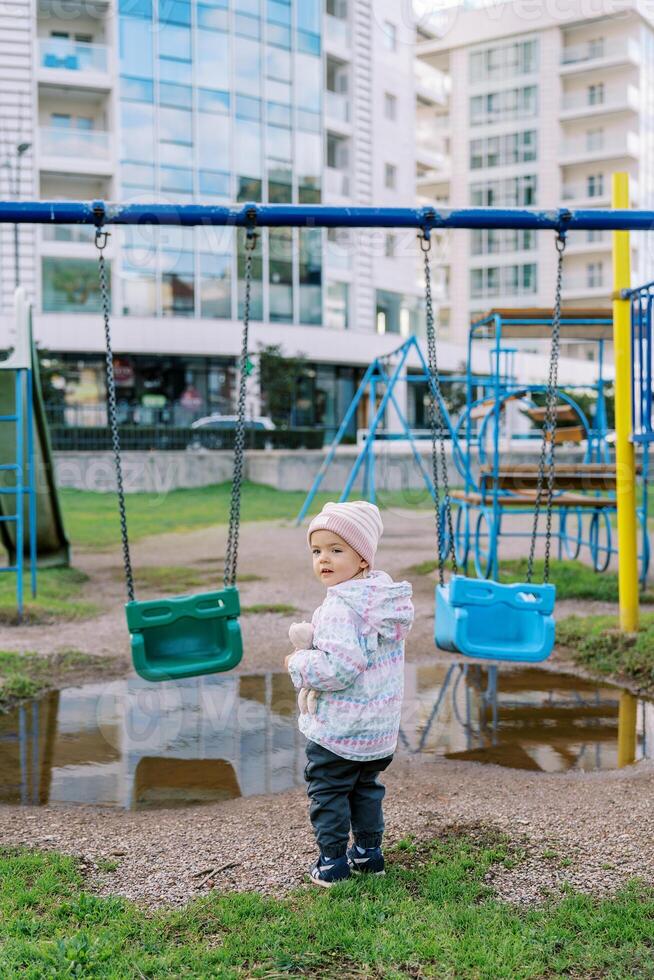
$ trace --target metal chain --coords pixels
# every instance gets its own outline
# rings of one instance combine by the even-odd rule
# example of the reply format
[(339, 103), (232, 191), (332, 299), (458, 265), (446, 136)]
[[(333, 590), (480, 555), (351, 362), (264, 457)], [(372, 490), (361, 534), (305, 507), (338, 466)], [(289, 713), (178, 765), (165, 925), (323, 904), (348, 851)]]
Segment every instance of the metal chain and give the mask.
[(245, 446), (245, 418), (249, 323), (250, 319), (253, 251), (256, 245), (257, 236), (253, 228), (248, 228), (245, 244), (245, 287), (243, 317), (243, 325), (237, 417), (234, 452), (234, 465), (227, 546), (224, 575), (224, 587), (235, 586), (237, 569), (240, 521), (241, 494)]
[(101, 302), (104, 324), (106, 352), (106, 377), (108, 410), (117, 486), (123, 559), (127, 594), (130, 602), (135, 601), (134, 582), (130, 554), (127, 524), (125, 499), (122, 470), (119, 429), (117, 417), (116, 394), (113, 353), (111, 343), (110, 318), (110, 297), (104, 251), (110, 234), (96, 227), (95, 244), (99, 252), (98, 259)]
[(558, 255), (554, 309), (553, 311), (551, 349), (546, 397), (546, 408), (543, 429), (531, 539), (526, 582), (531, 583), (533, 575), (538, 525), (542, 500), (546, 461), (547, 461), (547, 487), (546, 532), (544, 570), (544, 584), (549, 583), (552, 527), (552, 513), (555, 477), (555, 439), (557, 423), (556, 413), (558, 397), (558, 369), (560, 346), (561, 303), (563, 258), (567, 239), (560, 232), (555, 242)]
[(445, 532), (440, 505), (439, 455), (442, 475), (443, 494), (447, 531), (449, 535), (449, 553), (454, 574), (458, 573), (456, 557), (445, 445), (445, 421), (443, 411), (443, 400), (438, 369), (436, 335), (433, 306), (431, 270), (429, 255), (431, 248), (431, 239), (423, 232), (421, 236), (420, 245), (424, 258), (424, 271), (426, 314), (426, 326), (430, 388), (428, 403), (428, 413), (432, 445), (432, 471), (435, 496), (435, 512), (437, 543), (439, 585), (444, 586), (445, 557), (443, 553), (443, 537)]

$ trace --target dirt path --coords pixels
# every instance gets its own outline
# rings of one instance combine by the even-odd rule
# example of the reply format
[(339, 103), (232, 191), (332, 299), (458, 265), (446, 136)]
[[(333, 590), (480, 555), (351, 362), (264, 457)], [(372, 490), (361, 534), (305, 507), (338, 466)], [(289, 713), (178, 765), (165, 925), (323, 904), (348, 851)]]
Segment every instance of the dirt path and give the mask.
[[(568, 881), (578, 888), (600, 892), (613, 889), (636, 874), (654, 883), (654, 768), (648, 763), (615, 772), (544, 775), (439, 759), (397, 759), (386, 777), (388, 836), (392, 841), (411, 833), (421, 837), (433, 836), (447, 826), (489, 824), (506, 831), (526, 848), (526, 860), (511, 870), (503, 870), (493, 882), (499, 894), (515, 901), (534, 901)], [(93, 883), (103, 893), (117, 893), (151, 903), (182, 902), (210, 887), (229, 890), (252, 888), (277, 895), (301, 883), (314, 851), (303, 790), (267, 797), (252, 797), (184, 810), (129, 812), (77, 808), (69, 809), (0, 807), (0, 838), (5, 845), (19, 844), (58, 849), (84, 857)], [(245, 615), (242, 620), (245, 654), (239, 673), (279, 669), (288, 650), (287, 632), (290, 619), (309, 618), (324, 592), (311, 575), (304, 530), (290, 525), (260, 523), (242, 527), (240, 573), (258, 575), (262, 580), (241, 585), (242, 604), (293, 603), (296, 615)], [(114, 657), (128, 665), (128, 646), (122, 611), (123, 595), (118, 552), (77, 554), (75, 564), (91, 576), (85, 593), (104, 608), (102, 615), (87, 622), (2, 629), (0, 648), (50, 652), (70, 647), (92, 654)], [(224, 553), (225, 527), (140, 541), (133, 548), (134, 565), (185, 565), (207, 570), (207, 589), (221, 580), (213, 558)], [(385, 533), (377, 564), (399, 579), (409, 567), (433, 557), (433, 516), (428, 512), (384, 512)], [(412, 576), (417, 620), (407, 644), (407, 659), (412, 662), (433, 656), (433, 608), (434, 576)], [(616, 611), (612, 604), (559, 602), (557, 614)], [(119, 862), (116, 872), (100, 872), (94, 863), (103, 856)]]
[[(305, 540), (306, 530), (289, 523), (245, 523), (240, 532), (239, 574), (260, 576), (261, 581), (240, 584), (242, 606), (261, 604), (291, 604), (298, 610), (293, 616), (270, 613), (242, 616), (242, 626), (245, 654), (238, 672), (249, 672), (279, 667), (288, 651), (287, 631), (291, 620), (309, 618), (324, 595), (322, 587), (312, 576)], [(35, 650), (44, 654), (71, 648), (88, 654), (115, 658), (129, 666), (129, 647), (123, 612), (125, 592), (121, 576), (121, 558), (118, 549), (102, 553), (80, 552), (74, 555), (74, 564), (90, 576), (81, 596), (100, 605), (106, 611), (87, 621), (0, 629), (0, 649)], [(220, 585), (227, 528), (223, 526), (179, 534), (169, 534), (136, 542), (131, 548), (134, 568), (147, 565), (191, 567), (206, 572), (206, 589)], [(376, 565), (386, 570), (396, 579), (405, 577), (409, 567), (434, 558), (434, 526), (431, 511), (383, 511), (385, 530)], [(407, 645), (407, 660), (423, 659), (433, 653), (433, 606), (436, 575), (414, 575), (409, 575), (414, 589), (416, 620)], [(616, 613), (614, 604), (564, 601), (557, 604), (557, 618), (573, 613)], [(507, 542), (518, 556), (525, 542)], [(141, 597), (154, 597), (151, 592), (140, 592)]]

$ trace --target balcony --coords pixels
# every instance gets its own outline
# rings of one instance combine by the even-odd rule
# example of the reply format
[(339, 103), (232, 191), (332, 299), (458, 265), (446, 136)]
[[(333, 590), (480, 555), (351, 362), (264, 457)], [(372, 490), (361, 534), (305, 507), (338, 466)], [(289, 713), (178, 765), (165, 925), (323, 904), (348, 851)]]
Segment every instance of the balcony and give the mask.
[(40, 169), (66, 172), (105, 175), (113, 172), (113, 162), (110, 150), (110, 134), (104, 131), (57, 127), (49, 128), (41, 127), (39, 133)]
[(95, 233), (95, 229), (93, 225), (45, 225), (41, 227), (41, 238), (44, 243), (53, 242), (71, 244), (85, 244), (94, 241)]
[(332, 197), (350, 197), (350, 176), (348, 172), (332, 167), (325, 167), (324, 174), (324, 189), (326, 194)]
[(350, 45), (350, 29), (348, 20), (336, 17), (326, 14), (324, 20), (325, 29), (324, 32), (324, 41), (326, 46), (342, 56), (344, 49), (349, 51)]
[(108, 46), (101, 44), (85, 43), (63, 38), (39, 38), (38, 43), (38, 77), (41, 82), (52, 84), (73, 84), (77, 86), (106, 89), (110, 87), (110, 78), (108, 66)]
[(574, 254), (598, 252), (610, 252), (612, 249), (612, 236), (610, 231), (590, 231), (580, 232), (576, 231), (569, 234), (566, 254)]
[(325, 115), (328, 120), (340, 123), (349, 124), (350, 120), (350, 100), (348, 95), (327, 90), (324, 92), (324, 103)]
[[(607, 175), (601, 188), (596, 186), (591, 190), (586, 180), (562, 185), (562, 200), (577, 207), (601, 207), (610, 206), (611, 189), (609, 179)], [(631, 206), (638, 202), (639, 187), (635, 180), (630, 179), (629, 184)]]
[(602, 91), (591, 95), (587, 89), (563, 93), (560, 114), (561, 119), (572, 119), (578, 117), (592, 117), (605, 113), (628, 111), (639, 112), (639, 93), (637, 88), (632, 85), (617, 87), (607, 87)]
[(435, 104), (446, 107), (449, 99), (450, 85), (450, 80), (445, 74), (432, 67), (424, 61), (416, 60), (415, 65), (415, 83), (416, 95), (419, 100), (428, 104)]
[(613, 134), (609, 132), (590, 140), (587, 136), (576, 136), (564, 140), (561, 147), (561, 162), (570, 164), (590, 161), (631, 157), (639, 160), (640, 152), (640, 139), (638, 134), (632, 131)]
[(449, 164), (449, 157), (444, 151), (444, 142), (437, 131), (432, 127), (431, 122), (418, 122), (416, 129), (416, 158), (418, 165), (427, 170), (441, 170)]
[(422, 196), (427, 196), (432, 200), (444, 191), (448, 193), (451, 176), (451, 170), (449, 161), (444, 161), (444, 166), (440, 168), (429, 169), (417, 174), (416, 183), (418, 194)]
[(582, 274), (571, 274), (563, 277), (562, 288), (562, 296), (566, 299), (595, 299), (603, 297), (608, 297), (611, 292), (610, 274), (607, 270), (603, 274), (591, 276)]
[(615, 38), (606, 40), (602, 43), (592, 42), (564, 47), (561, 53), (561, 73), (566, 74), (623, 64), (639, 65), (641, 60), (640, 47), (634, 38)]

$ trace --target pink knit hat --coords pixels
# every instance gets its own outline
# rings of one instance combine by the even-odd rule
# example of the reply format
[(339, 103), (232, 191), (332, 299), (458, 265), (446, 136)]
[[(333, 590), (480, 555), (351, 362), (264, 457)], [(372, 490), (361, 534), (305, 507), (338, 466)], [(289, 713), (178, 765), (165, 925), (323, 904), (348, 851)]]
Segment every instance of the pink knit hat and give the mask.
[(368, 562), (369, 568), (372, 569), (380, 537), (383, 532), (383, 525), (379, 509), (373, 504), (363, 501), (341, 503), (329, 502), (325, 504), (323, 510), (310, 523), (307, 534), (308, 543), (311, 548), (311, 535), (315, 530), (330, 530), (337, 534)]

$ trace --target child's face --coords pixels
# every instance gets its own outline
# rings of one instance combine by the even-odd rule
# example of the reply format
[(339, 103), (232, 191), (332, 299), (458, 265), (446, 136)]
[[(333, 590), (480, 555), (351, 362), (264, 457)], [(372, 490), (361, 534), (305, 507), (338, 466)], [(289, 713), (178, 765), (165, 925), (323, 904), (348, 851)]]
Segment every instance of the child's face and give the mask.
[(311, 536), (311, 545), (314, 575), (327, 587), (333, 586), (359, 576), (369, 564), (348, 544), (338, 535), (331, 531), (325, 530), (315, 530)]

